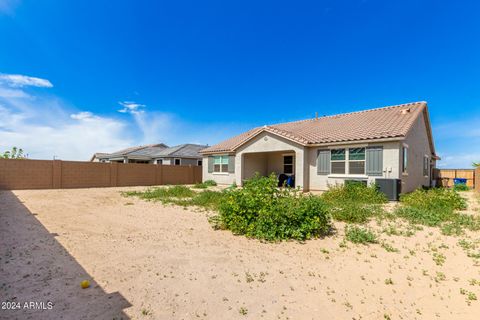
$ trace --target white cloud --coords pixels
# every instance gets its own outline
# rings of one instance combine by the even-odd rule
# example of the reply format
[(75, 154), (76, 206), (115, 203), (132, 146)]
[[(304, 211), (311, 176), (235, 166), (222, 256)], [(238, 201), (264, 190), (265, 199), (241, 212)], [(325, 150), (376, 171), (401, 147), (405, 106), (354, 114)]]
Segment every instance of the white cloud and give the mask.
[(5, 98), (26, 98), (30, 96), (25, 92), (22, 90), (17, 89), (5, 88), (0, 87), (0, 97)]
[(236, 124), (216, 124), (208, 125), (183, 121), (173, 114), (155, 111), (147, 111), (145, 105), (131, 101), (123, 101), (119, 104), (124, 108), (120, 111), (128, 117), (115, 117), (99, 115), (85, 108), (79, 109), (52, 95), (47, 95), (27, 89), (25, 82), (0, 81), (0, 152), (10, 149), (14, 146), (21, 148), (33, 159), (50, 159), (54, 157), (65, 160), (88, 160), (94, 152), (113, 152), (133, 145), (157, 143), (163, 142), (171, 146), (184, 143), (212, 144), (245, 130), (245, 126), (241, 127)]
[(139, 109), (145, 107), (145, 105), (141, 104), (131, 101), (122, 101), (124, 102), (119, 102), (120, 105), (124, 107), (123, 108), (117, 111), (121, 113), (139, 114), (144, 112), (145, 111)]
[(50, 88), (54, 85), (48, 80), (40, 78), (23, 75), (15, 74), (0, 74), (0, 82), (3, 82), (12, 87), (23, 87), (28, 86), (39, 87), (43, 87)]
[[(87, 111), (79, 111), (64, 102), (56, 97), (34, 94), (30, 95), (20, 88), (28, 85), (45, 86), (50, 83), (48, 80), (21, 76), (19, 77), (3, 77), (0, 83), (0, 151), (10, 149), (14, 146), (21, 148), (28, 154), (30, 158), (51, 159), (55, 156), (61, 159), (70, 160), (88, 160), (94, 152), (110, 152), (127, 147), (136, 143), (127, 130), (129, 123), (114, 118), (99, 116)], [(8, 82), (4, 79), (15, 79)]]

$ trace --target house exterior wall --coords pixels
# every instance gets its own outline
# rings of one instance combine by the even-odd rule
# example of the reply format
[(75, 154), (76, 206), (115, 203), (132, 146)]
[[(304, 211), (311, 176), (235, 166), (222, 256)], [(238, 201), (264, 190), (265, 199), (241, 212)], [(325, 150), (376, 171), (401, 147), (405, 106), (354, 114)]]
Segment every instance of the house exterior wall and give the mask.
[[(207, 181), (208, 180), (213, 180), (218, 183), (216, 184), (223, 185), (230, 185), (237, 182), (235, 175), (235, 173), (209, 173), (208, 170), (208, 160), (209, 162), (208, 156), (204, 156), (203, 159), (202, 172), (203, 182)], [(235, 171), (240, 170), (236, 168), (240, 161), (236, 161), (235, 166)], [(237, 180), (239, 184), (241, 180)], [(222, 155), (224, 154), (220, 154), (218, 155)]]
[[(406, 192), (410, 192), (421, 186), (430, 186), (431, 176), (431, 170), (428, 170), (428, 175), (424, 176), (423, 172), (424, 158), (427, 155), (430, 162), (432, 151), (430, 147), (425, 120), (423, 112), (417, 119), (411, 130), (407, 135), (403, 143), (408, 147), (407, 173), (401, 173), (402, 185), (402, 193)], [(401, 162), (399, 162), (399, 172), (401, 169)], [(398, 158), (401, 159), (402, 155), (401, 153)]]
[(244, 164), (243, 169), (243, 179), (247, 179), (252, 178), (257, 171), (260, 175), (264, 176), (268, 175), (269, 171), (268, 170), (268, 158), (267, 153), (248, 153), (244, 155), (243, 160)]
[(268, 152), (274, 152), (270, 162), (271, 167), (269, 169), (269, 158), (268, 153), (264, 156), (258, 159), (262, 159), (262, 165), (257, 167), (268, 174), (271, 169), (279, 167), (279, 158), (282, 153), (295, 153), (295, 167), (296, 185), (303, 188), (306, 174), (304, 168), (304, 147), (291, 141), (266, 132), (263, 132), (256, 137), (248, 142), (238, 149), (235, 155), (235, 173), (208, 173), (208, 155), (203, 158), (203, 180), (214, 180), (219, 184), (230, 184), (234, 183), (241, 184), (242, 180), (251, 176), (252, 172), (255, 168), (254, 161), (244, 161), (253, 158), (252, 154), (256, 154)]
[[(393, 178), (402, 180), (402, 193), (410, 192), (422, 185), (426, 186), (430, 185), (430, 176), (423, 176), (423, 159), (427, 154), (431, 160), (431, 152), (423, 113), (416, 121), (410, 132), (404, 140), (355, 144), (332, 145), (319, 147), (304, 147), (291, 141), (267, 132), (263, 132), (238, 149), (235, 155), (235, 173), (208, 173), (208, 156), (203, 157), (203, 181), (211, 179), (220, 184), (231, 184), (235, 182), (240, 185), (243, 180), (252, 177), (256, 171), (265, 176), (272, 172), (283, 173), (283, 154), (295, 153), (295, 171), (296, 185), (306, 191), (311, 190), (327, 190), (330, 185), (343, 184), (345, 180), (356, 179), (366, 180), (373, 184), (376, 178)], [(335, 174), (321, 175), (317, 174), (317, 150), (322, 149), (368, 147), (383, 146), (382, 167), (382, 176), (353, 175), (347, 174), (343, 175)], [(408, 174), (402, 174), (401, 162), (402, 156), (402, 148), (404, 144), (409, 146), (408, 157)]]
[[(306, 164), (306, 169), (309, 173), (309, 182), (310, 190), (316, 190), (323, 191), (328, 189), (329, 185), (343, 184), (345, 180), (356, 179), (360, 179), (367, 180), (369, 184), (374, 182), (375, 178), (399, 178), (399, 151), (400, 143), (397, 141), (393, 142), (340, 145), (333, 145), (308, 148), (308, 160)], [(346, 175), (332, 174), (325, 175), (317, 174), (317, 150), (322, 149), (353, 148), (358, 147), (367, 147), (370, 146), (383, 146), (383, 175), (381, 176), (353, 175), (347, 174)]]

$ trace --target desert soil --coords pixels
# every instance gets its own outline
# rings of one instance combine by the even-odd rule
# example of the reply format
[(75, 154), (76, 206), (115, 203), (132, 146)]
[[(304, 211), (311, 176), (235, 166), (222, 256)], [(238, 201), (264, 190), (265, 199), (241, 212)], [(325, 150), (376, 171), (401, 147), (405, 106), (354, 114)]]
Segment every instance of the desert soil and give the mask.
[[(337, 233), (329, 237), (304, 242), (265, 243), (234, 235), (230, 232), (213, 230), (207, 219), (209, 213), (123, 197), (119, 191), (142, 188), (107, 188), (103, 189), (0, 191), (0, 296), (2, 304), (6, 301), (20, 303), (17, 310), (0, 310), (0, 318), (5, 319), (480, 319), (480, 301), (474, 300), (474, 295), (480, 299), (480, 266), (472, 256), (479, 248), (466, 250), (457, 243), (464, 238), (471, 244), (480, 239), (480, 232), (455, 237), (441, 235), (438, 229), (425, 227), (411, 236), (380, 234), (381, 240), (397, 250), (387, 250), (380, 244), (365, 245), (343, 244), (343, 224), (336, 223)], [(476, 200), (471, 193), (464, 193), (471, 205), (470, 212), (480, 214)], [(81, 289), (80, 281), (91, 280), (91, 288)], [(378, 233), (389, 226), (373, 223)], [(396, 230), (408, 230), (399, 224), (391, 227)], [(48, 301), (54, 304), (48, 311)], [(37, 305), (24, 304), (33, 301)]]

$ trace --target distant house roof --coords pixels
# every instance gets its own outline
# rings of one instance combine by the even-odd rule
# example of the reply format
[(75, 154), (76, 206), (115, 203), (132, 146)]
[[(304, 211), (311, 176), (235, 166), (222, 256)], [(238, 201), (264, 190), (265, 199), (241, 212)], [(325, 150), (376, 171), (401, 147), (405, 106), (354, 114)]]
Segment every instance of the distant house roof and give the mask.
[(95, 153), (91, 159), (92, 162), (95, 158), (102, 159), (111, 159), (127, 157), (130, 158), (144, 159), (148, 160), (151, 159), (168, 157), (191, 158), (201, 158), (202, 156), (199, 151), (208, 147), (207, 145), (187, 144), (183, 144), (171, 147), (161, 143), (159, 144), (154, 144), (131, 147), (111, 153)]
[(336, 115), (278, 124), (258, 127), (212, 146), (205, 149), (200, 153), (233, 152), (239, 147), (262, 132), (268, 132), (292, 141), (304, 146), (367, 140), (405, 137), (420, 114), (424, 111), (432, 152), (434, 151), (426, 101), (410, 103)]
[(95, 158), (100, 159), (106, 158), (104, 157), (109, 154), (107, 153), (98, 152), (94, 154), (93, 155), (90, 160), (90, 161), (94, 161)]
[(154, 158), (172, 157), (187, 158), (200, 158), (203, 156), (199, 152), (203, 149), (209, 147), (205, 145), (189, 144), (182, 144), (172, 147), (166, 148), (158, 152), (151, 155)]
[(168, 146), (162, 143), (154, 144), (137, 146), (131, 147), (124, 149), (111, 153), (96, 153), (95, 155), (97, 158), (106, 159), (116, 158), (128, 156), (133, 157), (151, 157), (151, 154), (157, 153), (166, 148), (168, 148)]

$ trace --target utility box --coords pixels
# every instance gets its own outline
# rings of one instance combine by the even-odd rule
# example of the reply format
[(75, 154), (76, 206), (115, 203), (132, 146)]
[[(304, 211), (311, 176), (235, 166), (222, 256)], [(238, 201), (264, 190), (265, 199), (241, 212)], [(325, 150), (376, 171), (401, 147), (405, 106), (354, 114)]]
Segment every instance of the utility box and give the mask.
[(398, 201), (401, 191), (401, 181), (402, 180), (398, 179), (376, 178), (375, 182), (378, 188), (378, 190), (386, 195), (388, 200), (393, 201)]

